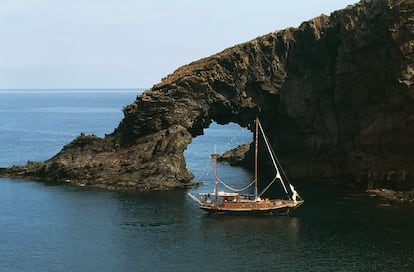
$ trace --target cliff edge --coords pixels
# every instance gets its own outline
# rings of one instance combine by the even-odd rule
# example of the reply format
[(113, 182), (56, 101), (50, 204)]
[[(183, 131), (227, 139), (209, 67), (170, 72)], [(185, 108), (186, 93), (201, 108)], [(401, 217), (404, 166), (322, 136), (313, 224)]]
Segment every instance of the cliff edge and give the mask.
[(213, 120), (221, 124), (233, 122), (248, 128), (258, 114), (288, 174), (292, 178), (324, 178), (351, 181), (373, 188), (380, 187), (408, 190), (414, 187), (414, 93), (413, 85), (414, 61), (414, 0), (367, 0), (328, 15), (323, 15), (303, 23), (297, 28), (290, 28), (265, 35), (181, 67), (137, 98), (135, 102), (124, 108), (124, 118), (114, 132), (103, 139), (93, 136), (81, 135), (50, 160), (39, 163), (29, 163), (25, 166), (0, 169), (0, 176), (25, 177), (48, 181), (64, 181), (96, 187), (132, 190), (160, 190), (193, 186), (191, 173), (186, 167), (183, 152), (192, 139), (203, 132)]

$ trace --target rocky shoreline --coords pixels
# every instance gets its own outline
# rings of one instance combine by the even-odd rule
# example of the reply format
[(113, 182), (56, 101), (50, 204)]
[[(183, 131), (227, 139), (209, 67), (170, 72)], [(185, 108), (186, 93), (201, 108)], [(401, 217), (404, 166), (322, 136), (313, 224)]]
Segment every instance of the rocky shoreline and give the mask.
[[(124, 118), (114, 132), (102, 139), (92, 135), (81, 135), (62, 149), (57, 155), (47, 161), (0, 169), (0, 177), (27, 177), (41, 181), (66, 182), (116, 190), (165, 190), (198, 186), (192, 182), (193, 174), (187, 169), (183, 153), (189, 143), (214, 121), (220, 124), (234, 122), (243, 127), (251, 128), (254, 118), (259, 116), (272, 144), (278, 147), (278, 155), (288, 175), (294, 179), (311, 178), (338, 179), (345, 176), (366, 189), (372, 182), (372, 188), (381, 188), (384, 181), (389, 189), (409, 191), (414, 187), (414, 69), (413, 23), (414, 2), (406, 0), (365, 0), (327, 16), (323, 15), (303, 23), (298, 28), (289, 28), (268, 34), (181, 67), (138, 97), (135, 102), (123, 108)], [(241, 162), (248, 163), (252, 156), (249, 151)]]
[(246, 157), (249, 153), (251, 143), (244, 143), (233, 149), (225, 152), (221, 155), (218, 157), (217, 161), (222, 163), (226, 163), (231, 165), (234, 166), (247, 166), (246, 163), (247, 160)]
[(397, 191), (389, 189), (383, 188), (381, 189), (369, 189), (368, 188), (367, 193), (372, 197), (378, 196), (389, 201), (397, 203), (414, 203), (414, 190), (406, 191)]
[[(68, 183), (91, 187), (124, 191), (146, 191), (167, 190), (181, 188), (192, 188), (202, 185), (198, 182), (191, 182), (193, 175), (188, 171), (176, 171), (186, 166), (182, 152), (173, 152), (176, 148), (183, 151), (191, 137), (181, 126), (160, 131), (155, 135), (141, 139), (132, 146), (121, 148), (115, 137), (107, 136), (104, 140), (94, 135), (88, 135), (82, 134), (66, 146), (54, 157), (44, 162), (29, 162), (24, 166), (13, 166), (9, 168), (0, 168), (0, 177), (27, 178), (38, 181)], [(153, 154), (158, 152), (170, 152), (170, 157), (166, 158), (153, 158)], [(179, 146), (170, 144), (171, 141), (179, 142)]]

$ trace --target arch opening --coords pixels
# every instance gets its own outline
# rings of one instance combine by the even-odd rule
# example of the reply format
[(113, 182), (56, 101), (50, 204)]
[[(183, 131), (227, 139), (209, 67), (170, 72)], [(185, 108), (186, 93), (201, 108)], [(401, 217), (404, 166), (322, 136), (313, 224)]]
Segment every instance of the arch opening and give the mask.
[[(253, 133), (249, 130), (240, 126), (235, 123), (230, 123), (223, 125), (213, 122), (208, 128), (204, 129), (203, 135), (198, 136), (192, 139), (192, 143), (188, 145), (184, 153), (187, 167), (194, 175), (194, 182), (202, 181), (204, 184), (201, 189), (198, 188), (193, 190), (209, 191), (213, 191), (214, 181), (214, 164), (211, 155), (217, 153), (221, 155), (225, 152), (233, 149), (242, 144), (251, 143), (253, 139)], [(243, 187), (247, 182), (251, 182), (253, 178), (253, 173), (241, 167), (231, 165), (227, 163), (218, 163), (217, 165), (219, 178), (237, 187)]]

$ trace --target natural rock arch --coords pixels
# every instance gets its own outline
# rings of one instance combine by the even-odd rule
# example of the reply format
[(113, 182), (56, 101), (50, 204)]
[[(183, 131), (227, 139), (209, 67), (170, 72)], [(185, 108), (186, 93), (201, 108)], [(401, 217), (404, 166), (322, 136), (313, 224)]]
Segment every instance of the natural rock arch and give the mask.
[(0, 170), (2, 176), (24, 176), (44, 180), (62, 180), (113, 189), (142, 190), (158, 190), (191, 186), (192, 175), (186, 168), (183, 152), (193, 137), (201, 134), (213, 119), (221, 125), (232, 121), (246, 128), (256, 115), (260, 116), (273, 144), (278, 146), (279, 154), (288, 173), (295, 178), (311, 177), (342, 178), (361, 182), (390, 183), (395, 187), (413, 187), (414, 150), (406, 147), (414, 146), (414, 115), (413, 64), (414, 48), (412, 44), (414, 30), (410, 20), (414, 9), (412, 1), (379, 0), (362, 2), (327, 16), (323, 15), (304, 23), (298, 28), (291, 28), (269, 34), (184, 66), (138, 97), (135, 102), (124, 108), (125, 117), (115, 131), (103, 139), (82, 135), (69, 144), (56, 156), (42, 163), (30, 163), (24, 167), (17, 167)]

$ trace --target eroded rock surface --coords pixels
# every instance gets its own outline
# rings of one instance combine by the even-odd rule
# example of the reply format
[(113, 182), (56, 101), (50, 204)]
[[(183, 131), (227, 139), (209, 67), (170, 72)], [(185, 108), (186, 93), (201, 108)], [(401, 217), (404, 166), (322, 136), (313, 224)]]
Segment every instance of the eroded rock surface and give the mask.
[(124, 118), (114, 133), (102, 139), (90, 136), (81, 136), (68, 145), (56, 156), (42, 163), (29, 163), (23, 167), (15, 167), (0, 170), (1, 176), (28, 177), (44, 180), (61, 180), (114, 189), (153, 190), (191, 186), (192, 175), (186, 168), (183, 152), (194, 136), (201, 135), (213, 120), (222, 124), (233, 121), (247, 128), (258, 114), (289, 176), (293, 178), (332, 178), (367, 185), (406, 189), (412, 188), (414, 183), (414, 91), (413, 87), (414, 31), (414, 0), (373, 0), (361, 2), (327, 16), (323, 15), (302, 24), (297, 28), (290, 28), (265, 35), (212, 56), (183, 66), (144, 93), (124, 109)]
[(234, 166), (241, 166), (248, 167), (247, 163), (248, 159), (246, 157), (250, 149), (250, 143), (244, 143), (231, 150), (226, 151), (222, 155), (218, 157), (218, 162), (227, 163)]

